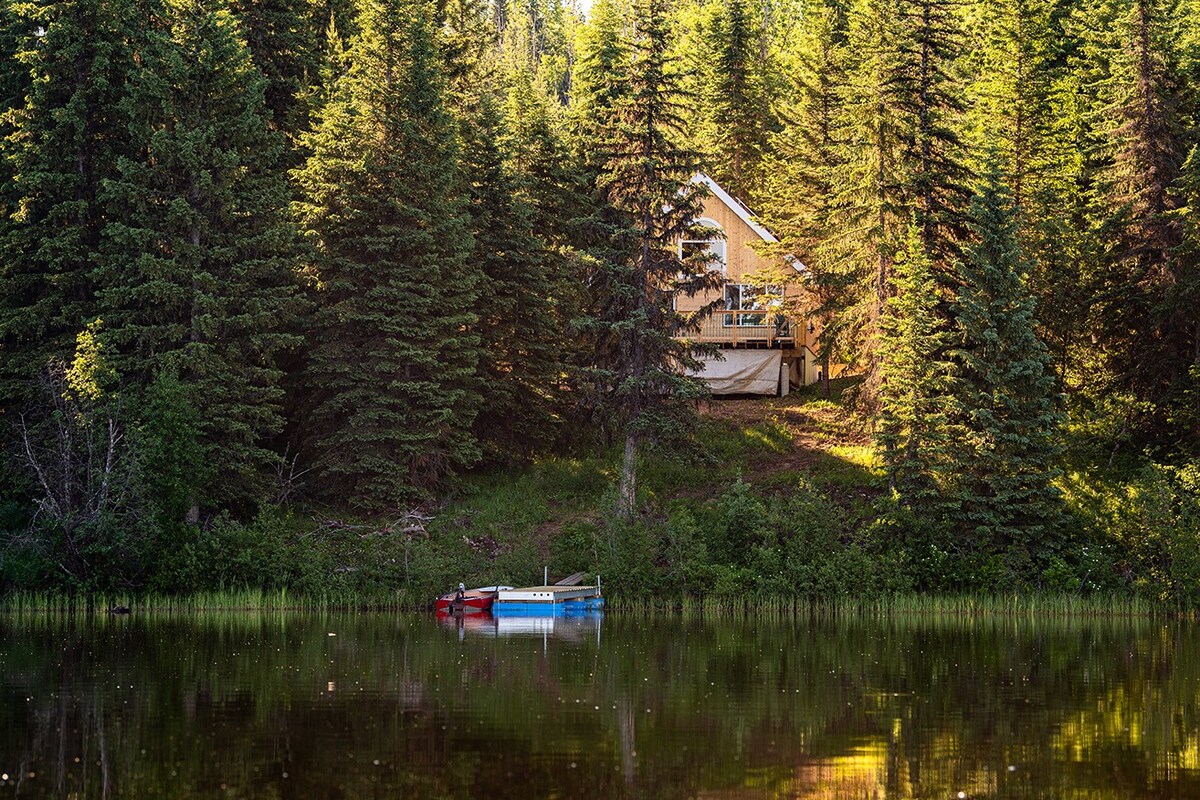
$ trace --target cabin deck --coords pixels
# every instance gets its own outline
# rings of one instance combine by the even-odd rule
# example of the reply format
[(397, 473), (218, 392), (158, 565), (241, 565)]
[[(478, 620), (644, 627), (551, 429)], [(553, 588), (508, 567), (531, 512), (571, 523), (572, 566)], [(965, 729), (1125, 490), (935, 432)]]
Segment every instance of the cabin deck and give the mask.
[(763, 311), (716, 311), (700, 322), (699, 331), (685, 333), (682, 337), (695, 342), (724, 344), (736, 347), (741, 346), (764, 345), (770, 347), (792, 347), (795, 342), (791, 321), (777, 314)]

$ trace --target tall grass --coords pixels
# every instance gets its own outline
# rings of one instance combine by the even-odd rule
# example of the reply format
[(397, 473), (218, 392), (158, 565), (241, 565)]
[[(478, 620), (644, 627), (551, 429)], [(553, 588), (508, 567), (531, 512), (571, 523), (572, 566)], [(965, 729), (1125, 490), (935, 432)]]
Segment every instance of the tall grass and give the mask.
[(71, 595), (41, 592), (21, 592), (0, 597), (0, 613), (17, 614), (76, 614), (105, 613), (127, 607), (131, 612), (172, 614), (183, 613), (205, 613), (219, 611), (416, 610), (423, 605), (401, 591), (388, 595), (361, 595), (350, 593), (324, 593), (313, 595), (303, 595), (282, 590), (266, 590), (255, 588), (239, 588), (185, 595), (138, 594), (134, 595)]
[(748, 616), (786, 618), (799, 615), (884, 617), (899, 616), (927, 617), (936, 616), (970, 617), (1087, 618), (1146, 617), (1162, 614), (1193, 616), (1193, 612), (1182, 612), (1133, 595), (1026, 594), (1022, 595), (933, 595), (906, 594), (871, 598), (841, 597), (818, 599), (775, 597), (752, 598), (694, 597), (662, 599), (627, 596), (608, 597), (607, 608), (611, 613), (640, 614), (670, 612), (690, 616)]
[[(946, 617), (960, 618), (1097, 619), (1172, 617), (1200, 620), (1200, 612), (1172, 607), (1133, 595), (1013, 594), (991, 595), (931, 595), (909, 594), (870, 598), (841, 597), (822, 599), (783, 597), (731, 598), (718, 596), (669, 598), (622, 595), (606, 597), (606, 612), (627, 616), (675, 614), (688, 618), (723, 618), (748, 617), (786, 620), (799, 617), (837, 618)], [(137, 614), (176, 615), (201, 615), (219, 612), (427, 611), (430, 603), (398, 591), (390, 595), (325, 594), (308, 596), (288, 592), (243, 588), (181, 596), (147, 594), (132, 596), (110, 595), (72, 596), (49, 593), (16, 593), (0, 598), (0, 615), (71, 615), (104, 614), (122, 606)]]

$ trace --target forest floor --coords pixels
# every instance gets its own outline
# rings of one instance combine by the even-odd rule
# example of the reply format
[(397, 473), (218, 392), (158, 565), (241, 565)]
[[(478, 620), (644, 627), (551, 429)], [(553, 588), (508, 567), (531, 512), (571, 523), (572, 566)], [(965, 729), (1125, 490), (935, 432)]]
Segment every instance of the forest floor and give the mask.
[(845, 384), (840, 384), (829, 399), (824, 398), (818, 386), (811, 386), (782, 398), (741, 398), (713, 399), (700, 409), (702, 424), (709, 428), (709, 436), (744, 437), (751, 443), (739, 464), (743, 480), (769, 491), (786, 491), (804, 478), (836, 497), (861, 497), (877, 493), (879, 489), (877, 463), (872, 446), (869, 420), (842, 400)]

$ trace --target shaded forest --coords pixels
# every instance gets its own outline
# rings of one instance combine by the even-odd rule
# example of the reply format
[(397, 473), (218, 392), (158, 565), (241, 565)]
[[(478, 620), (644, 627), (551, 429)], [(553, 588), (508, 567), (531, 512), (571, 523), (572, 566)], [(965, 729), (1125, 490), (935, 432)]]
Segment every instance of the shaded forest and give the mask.
[[(761, 277), (763, 285), (796, 284), (794, 313), (821, 325), (821, 355), (856, 375), (840, 402), (869, 425), (874, 486), (869, 515), (815, 537), (886, 565), (914, 590), (1018, 586), (1079, 590), (1103, 571), (1103, 588), (1156, 584), (1178, 603), (1200, 598), (1200, 4), (1162, 0), (598, 0), (586, 10), (552, 0), (24, 0), (0, 8), (0, 589), (198, 589), (176, 558), (230, 527), (309, 509), (348, 520), (421, 519), (460, 490), (465, 476), (511, 474), (551, 458), (608, 458), (601, 540), (675, 520), (638, 481), (652, 458), (716, 459), (695, 434), (704, 385), (686, 371), (704, 351), (686, 338), (700, 320), (676, 312), (672, 297), (702, 291), (716, 280), (703, 253), (682, 253), (677, 242), (706, 236), (695, 221), (704, 195), (689, 179), (702, 170), (747, 204), (781, 240), (769, 257), (803, 264)], [(774, 540), (803, 571), (812, 532), (797, 518), (730, 536), (730, 552), (688, 555), (732, 568)], [(1079, 521), (1070, 474), (1117, 476), (1084, 506), (1159, 510), (1110, 542)], [(680, 566), (660, 551), (649, 559), (667, 573)], [(594, 541), (573, 566), (598, 566)], [(701, 593), (712, 577), (671, 586)], [(739, 479), (729, 502), (749, 504)]]

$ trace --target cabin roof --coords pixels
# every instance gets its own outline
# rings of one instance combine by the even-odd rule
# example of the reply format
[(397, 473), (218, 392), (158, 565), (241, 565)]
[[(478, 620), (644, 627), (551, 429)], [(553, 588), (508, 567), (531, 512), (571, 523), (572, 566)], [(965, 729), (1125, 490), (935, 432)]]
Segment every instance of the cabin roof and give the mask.
[[(778, 243), (778, 238), (767, 229), (757, 222), (753, 213), (745, 204), (725, 190), (711, 177), (702, 172), (697, 172), (690, 181), (694, 184), (706, 186), (709, 191), (732, 211), (757, 235), (764, 241)], [(784, 260), (798, 272), (807, 273), (807, 269), (803, 263), (793, 255), (785, 255)]]
[(768, 230), (756, 221), (753, 214), (742, 202), (722, 188), (718, 183), (709, 176), (699, 171), (691, 180), (692, 184), (704, 185), (711, 191), (712, 195), (716, 197), (738, 216), (741, 220), (763, 240), (768, 242), (777, 243), (778, 239)]

